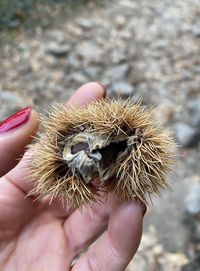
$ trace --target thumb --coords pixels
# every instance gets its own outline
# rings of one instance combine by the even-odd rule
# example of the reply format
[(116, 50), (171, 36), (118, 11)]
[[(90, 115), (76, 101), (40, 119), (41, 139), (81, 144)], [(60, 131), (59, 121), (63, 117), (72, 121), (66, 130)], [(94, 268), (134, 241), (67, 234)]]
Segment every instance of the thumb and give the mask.
[(0, 177), (6, 174), (10, 170), (15, 167), (18, 162), (18, 160), (23, 154), (25, 150), (26, 145), (30, 143), (32, 139), (32, 137), (38, 129), (39, 121), (39, 116), (31, 107), (27, 107), (11, 116), (7, 119), (0, 123)]

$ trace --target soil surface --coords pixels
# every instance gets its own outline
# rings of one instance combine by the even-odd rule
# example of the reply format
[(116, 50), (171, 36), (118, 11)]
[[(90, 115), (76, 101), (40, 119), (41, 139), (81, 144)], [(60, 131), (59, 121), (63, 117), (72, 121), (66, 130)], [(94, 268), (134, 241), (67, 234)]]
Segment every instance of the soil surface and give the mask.
[(200, 135), (200, 5), (199, 0), (166, 0), (162, 1), (156, 0), (114, 0), (102, 5), (90, 3), (73, 12), (72, 16), (66, 16), (62, 14), (52, 23), (51, 27), (45, 30), (38, 26), (32, 31), (21, 29), (7, 33), (0, 33), (0, 61), (1, 65), (0, 74), (0, 120), (4, 119), (17, 110), (31, 104), (39, 111), (44, 113), (51, 103), (67, 100), (80, 85), (89, 81), (100, 81), (108, 85), (108, 95), (116, 98), (119, 94), (124, 98), (131, 97), (135, 99), (142, 97), (144, 105), (157, 105), (157, 113), (163, 127), (174, 132), (177, 143), (177, 161), (172, 175), (168, 178), (171, 185), (171, 191), (167, 191), (162, 198), (153, 198), (153, 204), (149, 205), (144, 225), (144, 234), (138, 253), (128, 267), (127, 271), (195, 271), (200, 270)]

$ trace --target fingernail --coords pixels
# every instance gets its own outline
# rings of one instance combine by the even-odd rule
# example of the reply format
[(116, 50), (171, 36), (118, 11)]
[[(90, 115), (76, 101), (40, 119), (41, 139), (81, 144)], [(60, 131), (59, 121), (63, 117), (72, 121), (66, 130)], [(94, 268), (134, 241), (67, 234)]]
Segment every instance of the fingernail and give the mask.
[(145, 216), (147, 209), (147, 208), (146, 204), (142, 202), (142, 201), (137, 198), (136, 197), (135, 202), (142, 208), (143, 216)]
[(143, 215), (144, 217), (147, 211), (147, 207), (146, 204), (142, 203), (143, 205)]
[(31, 111), (32, 111), (32, 107), (28, 107), (26, 108), (21, 110), (17, 112), (5, 120), (1, 123), (0, 124), (0, 135), (8, 133), (13, 131), (19, 128), (27, 123), (29, 119)]
[(98, 84), (103, 88), (104, 92), (104, 99), (106, 97), (107, 85), (104, 84), (98, 81), (99, 82), (95, 82)]

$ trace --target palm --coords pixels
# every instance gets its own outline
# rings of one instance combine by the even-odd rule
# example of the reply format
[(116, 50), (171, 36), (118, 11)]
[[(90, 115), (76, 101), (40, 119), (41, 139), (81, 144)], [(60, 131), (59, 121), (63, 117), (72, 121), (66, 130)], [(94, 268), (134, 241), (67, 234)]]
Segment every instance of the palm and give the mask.
[[(2, 212), (0, 216), (0, 222), (1, 226), (0, 233), (1, 238), (0, 241), (2, 245), (0, 247), (0, 266), (5, 270), (15, 270), (18, 265), (20, 270), (66, 270), (66, 267), (70, 265), (70, 253), (67, 244), (67, 237), (65, 234), (63, 226), (64, 222), (64, 219), (55, 217), (53, 213), (45, 209), (49, 207), (39, 204), (36, 208), (35, 204), (28, 203), (30, 216), (24, 216), (23, 210), (16, 209), (16, 206), (12, 206), (8, 207), (8, 203), (9, 197), (5, 200), (0, 200), (0, 209), (5, 210), (5, 204), (9, 210), (10, 217), (16, 217), (16, 221), (14, 218), (11, 222), (9, 217), (7, 220)], [(22, 217), (19, 217), (19, 213), (21, 213)], [(30, 199), (25, 200), (30, 202)], [(27, 205), (26, 207), (26, 213), (27, 211)]]

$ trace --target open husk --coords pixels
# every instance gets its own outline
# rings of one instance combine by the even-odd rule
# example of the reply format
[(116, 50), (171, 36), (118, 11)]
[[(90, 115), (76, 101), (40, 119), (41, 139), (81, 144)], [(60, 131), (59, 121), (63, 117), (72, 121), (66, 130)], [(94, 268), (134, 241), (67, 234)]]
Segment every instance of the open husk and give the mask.
[(52, 108), (48, 117), (43, 117), (42, 120), (43, 131), (37, 136), (36, 143), (30, 146), (31, 154), (29, 165), (30, 169), (30, 176), (34, 183), (34, 188), (31, 193), (41, 195), (39, 196), (50, 195), (51, 199), (57, 197), (67, 202), (68, 206), (82, 206), (94, 201), (100, 201), (100, 198), (110, 192), (114, 193), (115, 196), (121, 200), (132, 200), (136, 197), (142, 201), (147, 203), (147, 198), (153, 193), (160, 194), (160, 191), (168, 187), (166, 179), (166, 175), (170, 170), (173, 163), (173, 141), (168, 133), (161, 131), (153, 115), (153, 109), (146, 109), (141, 106), (140, 102), (134, 103), (129, 100), (127, 101), (117, 100), (112, 101), (107, 99), (95, 101), (86, 106), (75, 107), (71, 107), (60, 104)]

